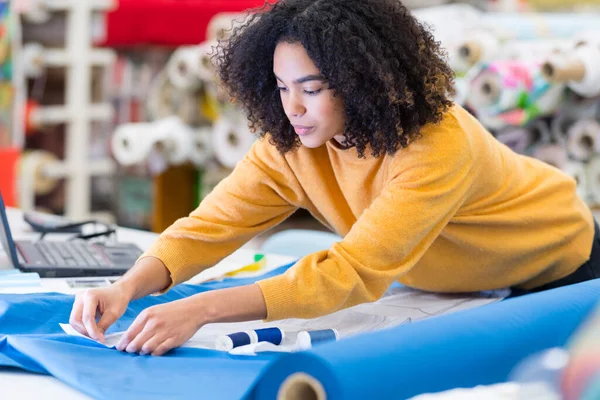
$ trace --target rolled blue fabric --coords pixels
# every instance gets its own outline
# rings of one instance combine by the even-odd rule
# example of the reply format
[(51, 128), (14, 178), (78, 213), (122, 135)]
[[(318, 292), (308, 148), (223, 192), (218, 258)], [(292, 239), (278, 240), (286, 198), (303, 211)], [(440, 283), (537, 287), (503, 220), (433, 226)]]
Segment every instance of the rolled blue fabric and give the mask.
[(514, 298), (481, 307), (404, 325), (391, 329), (361, 335), (323, 344), (310, 350), (285, 356), (272, 363), (255, 389), (256, 399), (274, 399), (284, 380), (298, 372), (309, 374), (323, 385), (328, 399), (409, 398), (419, 394), (442, 391), (457, 388), (505, 382), (514, 367), (527, 356), (549, 348), (563, 346), (600, 299), (600, 279)]

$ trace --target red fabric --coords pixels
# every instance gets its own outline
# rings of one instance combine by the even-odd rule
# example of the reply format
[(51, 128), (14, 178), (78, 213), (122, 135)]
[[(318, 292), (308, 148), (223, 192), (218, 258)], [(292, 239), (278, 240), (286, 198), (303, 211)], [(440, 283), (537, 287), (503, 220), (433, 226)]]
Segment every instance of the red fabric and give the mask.
[(16, 165), (20, 155), (20, 150), (9, 148), (0, 148), (0, 191), (6, 206), (13, 207), (17, 206), (16, 184), (17, 180), (17, 169)]
[(237, 12), (262, 6), (265, 2), (264, 0), (119, 0), (119, 5), (117, 9), (109, 13), (107, 17), (107, 30), (106, 41), (102, 45), (114, 47), (140, 45), (144, 44), (177, 46), (182, 45), (198, 44), (205, 39), (207, 26), (211, 18), (216, 14), (222, 12)]

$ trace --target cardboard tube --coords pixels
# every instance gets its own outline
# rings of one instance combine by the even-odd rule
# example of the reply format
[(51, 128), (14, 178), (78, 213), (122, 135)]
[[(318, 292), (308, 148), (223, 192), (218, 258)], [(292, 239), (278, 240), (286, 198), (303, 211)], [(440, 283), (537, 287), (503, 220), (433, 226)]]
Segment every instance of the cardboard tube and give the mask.
[(481, 60), (482, 56), (482, 51), (480, 43), (473, 41), (467, 41), (460, 46), (458, 50), (460, 58), (466, 62), (471, 65), (475, 64)]
[(502, 89), (500, 83), (496, 77), (492, 75), (486, 75), (477, 80), (472, 83), (471, 90), (470, 100), (479, 107), (484, 106), (491, 106), (498, 101)]
[(585, 66), (583, 62), (577, 59), (571, 59), (561, 62), (556, 58), (546, 61), (542, 66), (542, 73), (545, 79), (553, 83), (563, 83), (571, 81), (581, 82), (584, 79), (586, 72)]
[(296, 373), (291, 375), (282, 383), (277, 396), (277, 400), (326, 400), (327, 396), (323, 385), (316, 379), (312, 376), (305, 373)]

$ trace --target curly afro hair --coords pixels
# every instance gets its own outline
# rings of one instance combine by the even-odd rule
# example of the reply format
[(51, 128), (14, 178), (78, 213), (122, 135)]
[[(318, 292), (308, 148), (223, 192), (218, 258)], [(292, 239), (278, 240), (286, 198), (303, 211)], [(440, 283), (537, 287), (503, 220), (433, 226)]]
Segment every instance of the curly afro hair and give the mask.
[(356, 147), (360, 157), (364, 157), (365, 149), (370, 146), (373, 156), (392, 154), (405, 147), (419, 135), (420, 127), (426, 124), (439, 122), (452, 103), (454, 73), (445, 61), (446, 55), (429, 31), (417, 21), (399, 0), (281, 0), (274, 4), (267, 3), (261, 8), (250, 13), (244, 22), (233, 29), (230, 37), (217, 46), (216, 62), (221, 83), (235, 102), (242, 106), (249, 119), (249, 126), (263, 136), (269, 133), (271, 142), (282, 154), (299, 146), (300, 142), (284, 112), (273, 69), (274, 50), (279, 42), (301, 43), (335, 95), (342, 95), (346, 117), (345, 135), (347, 144)]

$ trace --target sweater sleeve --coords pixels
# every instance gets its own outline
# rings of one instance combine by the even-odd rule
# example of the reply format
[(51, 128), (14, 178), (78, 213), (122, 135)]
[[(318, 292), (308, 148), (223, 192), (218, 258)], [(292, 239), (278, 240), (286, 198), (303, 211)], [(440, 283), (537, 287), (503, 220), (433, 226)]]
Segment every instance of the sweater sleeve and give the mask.
[(328, 251), (321, 251), (304, 257), (284, 274), (258, 282), (266, 302), (269, 321), (290, 318), (314, 318), (365, 302), (375, 301), (381, 297), (391, 284), (415, 265), (468, 197), (472, 179), (470, 172), (472, 165), (472, 158), (468, 142), (463, 132), (445, 131), (430, 136), (423, 134), (423, 140), (415, 142), (398, 157), (397, 167), (382, 192), (363, 213), (342, 241), (333, 245)]
[(265, 139), (257, 142), (243, 160), (239, 162), (231, 174), (217, 185), (214, 189), (189, 216), (178, 220), (163, 232), (151, 247), (140, 257), (155, 257), (161, 260), (169, 270), (172, 282), (163, 292), (169, 290), (172, 286), (185, 281), (202, 271), (214, 265), (232, 253), (253, 237), (285, 220), (296, 210), (302, 196), (302, 192), (284, 158)]

